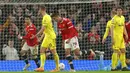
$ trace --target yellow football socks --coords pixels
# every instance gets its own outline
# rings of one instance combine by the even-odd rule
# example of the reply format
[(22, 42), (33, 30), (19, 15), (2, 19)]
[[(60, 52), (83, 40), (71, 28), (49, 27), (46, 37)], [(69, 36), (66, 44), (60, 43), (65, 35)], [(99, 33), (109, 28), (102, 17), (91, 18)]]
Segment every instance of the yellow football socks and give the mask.
[(113, 53), (112, 56), (112, 69), (115, 69), (117, 65), (119, 55), (118, 57), (118, 53)]
[(57, 53), (54, 55), (55, 65), (56, 63), (56, 69), (59, 69), (59, 57)]
[(44, 66), (46, 58), (45, 53), (44, 53), (40, 55), (41, 66), (39, 67), (44, 68)]
[(126, 61), (125, 53), (121, 53), (120, 57), (120, 61), (122, 65), (122, 68), (127, 66), (125, 61)]

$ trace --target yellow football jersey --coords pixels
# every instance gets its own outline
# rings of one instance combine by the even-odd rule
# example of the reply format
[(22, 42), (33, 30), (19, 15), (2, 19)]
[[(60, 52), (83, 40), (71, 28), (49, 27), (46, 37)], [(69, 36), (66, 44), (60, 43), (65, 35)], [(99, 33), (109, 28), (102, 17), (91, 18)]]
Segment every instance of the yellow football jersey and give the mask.
[(45, 38), (49, 38), (54, 39), (56, 38), (56, 35), (53, 28), (52, 20), (50, 16), (51, 15), (46, 14), (44, 16), (43, 15), (42, 24), (45, 28), (44, 32), (45, 36)]
[(111, 21), (110, 19), (107, 23), (105, 34), (104, 33), (103, 39), (106, 39), (110, 31), (111, 25)]
[(113, 32), (115, 37), (120, 36), (122, 38), (123, 37), (123, 33), (124, 29), (125, 20), (124, 16), (118, 17), (120, 16), (116, 15), (112, 18), (112, 24), (114, 27), (114, 28)]

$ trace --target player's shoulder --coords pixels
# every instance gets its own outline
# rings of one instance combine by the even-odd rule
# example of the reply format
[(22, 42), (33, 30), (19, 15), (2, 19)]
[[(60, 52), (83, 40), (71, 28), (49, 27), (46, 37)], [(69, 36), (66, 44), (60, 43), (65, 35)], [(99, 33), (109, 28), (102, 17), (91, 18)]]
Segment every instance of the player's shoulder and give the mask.
[(124, 19), (126, 18), (122, 15), (121, 18)]
[(114, 15), (112, 19), (112, 20), (117, 18), (119, 16), (115, 15)]
[(107, 26), (111, 25), (112, 21), (113, 20), (109, 20), (107, 23)]
[(72, 23), (70, 19), (68, 18), (63, 18), (63, 21), (68, 24), (71, 23)]
[(116, 14), (111, 20), (112, 24), (115, 20), (116, 22), (116, 20), (118, 16)]
[(32, 23), (32, 27), (36, 27), (35, 24)]
[(108, 24), (112, 22), (112, 20), (108, 20), (107, 24), (108, 22)]
[(51, 15), (45, 14), (42, 20), (42, 23), (46, 23), (51, 21), (52, 20), (50, 16)]
[(48, 14), (45, 14), (44, 16), (45, 18), (49, 18), (52, 17)]
[(63, 18), (63, 21), (68, 21), (68, 18)]

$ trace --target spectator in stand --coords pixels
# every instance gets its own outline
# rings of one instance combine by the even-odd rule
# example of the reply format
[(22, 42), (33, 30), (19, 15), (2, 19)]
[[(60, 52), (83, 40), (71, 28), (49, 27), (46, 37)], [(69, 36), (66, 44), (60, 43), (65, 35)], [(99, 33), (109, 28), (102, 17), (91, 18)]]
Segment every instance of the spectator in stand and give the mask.
[(14, 47), (14, 41), (10, 40), (8, 42), (8, 46), (4, 45), (3, 48), (2, 52), (5, 57), (5, 60), (19, 60), (19, 57), (17, 51)]
[(91, 52), (89, 56), (88, 55), (88, 59), (92, 60), (93, 58), (94, 60), (95, 54), (93, 51), (97, 50), (100, 40), (100, 36), (97, 32), (97, 30), (95, 26), (92, 26), (92, 27), (89, 33), (88, 34), (89, 48)]
[[(32, 8), (30, 6), (25, 7), (24, 12), (25, 12), (25, 16), (32, 16), (32, 12), (30, 10)], [(28, 7), (28, 8), (27, 7)]]
[(39, 24), (37, 23), (38, 19), (37, 17), (39, 17), (38, 14), (38, 10), (39, 12), (38, 7), (39, 9), (38, 5), (33, 5), (33, 6), (30, 10), (31, 18), (34, 22), (35, 24)]
[(21, 6), (17, 5), (14, 5), (13, 8), (13, 15), (16, 16), (17, 12), (17, 8)]
[(39, 15), (38, 14), (38, 9), (39, 9), (38, 5), (33, 5), (32, 11), (32, 15), (35, 16)]
[(21, 6), (19, 6), (16, 11), (17, 11), (16, 15), (16, 19), (17, 21), (16, 22), (20, 32), (23, 32), (23, 26), (22, 26), (24, 23), (23, 10)]
[(89, 32), (92, 26), (91, 24), (92, 20), (91, 21), (92, 17), (91, 19), (91, 14), (89, 14), (84, 18), (83, 22), (84, 26), (83, 24), (83, 30), (87, 31), (88, 32)]
[(7, 44), (8, 40), (10, 39), (14, 39), (15, 43), (14, 41), (15, 45), (14, 46), (18, 48), (18, 44), (17, 46), (18, 41), (16, 40), (19, 40), (15, 37), (18, 35), (19, 31), (19, 30), (15, 23), (14, 24), (15, 18), (16, 17), (14, 17), (10, 14), (7, 19), (6, 21), (1, 28), (3, 29), (1, 29), (2, 37), (3, 38), (2, 41), (3, 41), (2, 44)]
[(63, 7), (65, 6), (61, 6), (59, 10), (58, 11), (60, 15), (60, 16), (65, 17), (67, 17), (67, 12), (65, 8)]
[(69, 14), (69, 18), (72, 22), (72, 23), (75, 27), (76, 23), (75, 25), (76, 19), (76, 15), (74, 14)]
[(83, 38), (83, 34), (84, 30), (82, 30), (82, 24), (83, 23), (79, 22), (76, 27), (76, 28), (78, 32), (78, 38), (80, 42)]
[(99, 20), (99, 22), (100, 26), (99, 24), (100, 28), (99, 33), (101, 35), (101, 39), (103, 37), (105, 30), (106, 24), (106, 20), (103, 16), (103, 14)]
[[(92, 47), (93, 44), (93, 46), (97, 45), (100, 41), (100, 35), (98, 34), (95, 26), (92, 26), (91, 30), (88, 34), (88, 40), (90, 43)], [(93, 49), (95, 48), (90, 48)]]
[[(5, 27), (7, 30), (6, 34), (8, 37), (15, 38), (15, 37), (18, 33), (18, 31), (19, 31), (17, 26), (16, 26), (14, 22), (15, 20), (15, 19), (11, 14), (7, 19), (5, 24), (3, 26), (3, 31)], [(7, 33), (8, 31), (8, 35)]]

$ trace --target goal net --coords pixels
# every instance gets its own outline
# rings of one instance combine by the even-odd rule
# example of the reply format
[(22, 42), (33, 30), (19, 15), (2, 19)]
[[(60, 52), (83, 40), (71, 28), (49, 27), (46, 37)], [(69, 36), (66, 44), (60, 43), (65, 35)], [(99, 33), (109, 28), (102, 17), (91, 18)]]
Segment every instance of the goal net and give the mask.
[[(25, 35), (24, 27), (25, 29), (24, 20), (25, 16), (27, 15), (31, 17), (32, 21), (36, 26), (37, 27), (37, 31), (39, 31), (41, 27), (41, 23), (42, 17), (39, 12), (39, 5), (45, 5), (47, 9), (47, 13), (51, 15), (53, 13), (58, 13), (63, 17), (69, 18), (70, 19), (77, 30), (79, 35), (78, 36), (80, 48), (80, 54), (81, 54), (80, 58), (77, 58), (72, 52), (74, 59), (73, 63), (76, 70), (104, 70), (105, 66), (110, 66), (111, 62), (111, 53), (112, 55), (110, 36), (109, 36), (104, 44), (101, 43), (106, 27), (107, 21), (111, 19), (110, 16), (111, 9), (118, 6), (122, 6), (124, 9), (126, 18), (127, 18), (130, 6), (130, 4), (129, 0), (0, 0), (0, 71), (22, 71), (23, 68), (25, 64), (22, 58), (21, 57), (20, 52), (23, 42), (17, 38), (18, 31), (21, 35)], [(57, 27), (57, 23), (53, 21), (54, 27), (54, 29), (57, 35), (57, 42), (56, 40), (57, 46), (57, 51), (59, 55), (60, 59), (60, 62), (65, 64), (65, 70), (69, 70), (70, 68), (68, 63), (66, 59), (65, 58), (65, 52), (63, 47), (62, 49), (62, 44), (61, 37), (58, 31)], [(53, 60), (53, 56), (50, 54), (51, 55), (47, 56), (47, 60), (45, 64), (45, 70), (50, 70), (54, 69), (55, 65)], [(29, 62), (31, 63), (31, 66), (28, 70), (33, 71), (36, 67), (35, 63), (33, 62), (32, 57), (28, 51)], [(12, 47), (14, 48), (10, 48), (10, 45), (14, 46)], [(40, 43), (39, 45), (39, 50), (40, 48)]]

